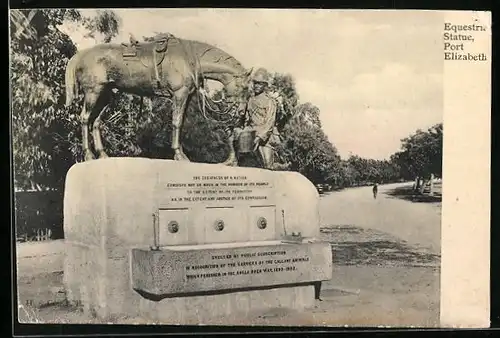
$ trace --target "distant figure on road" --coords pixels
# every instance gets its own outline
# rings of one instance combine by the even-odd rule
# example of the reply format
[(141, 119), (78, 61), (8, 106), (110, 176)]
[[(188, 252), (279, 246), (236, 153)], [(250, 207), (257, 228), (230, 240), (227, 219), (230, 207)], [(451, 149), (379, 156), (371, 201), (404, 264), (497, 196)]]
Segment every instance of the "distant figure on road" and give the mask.
[(375, 200), (377, 197), (378, 190), (378, 186), (376, 182), (373, 186), (372, 192), (373, 190), (373, 196)]

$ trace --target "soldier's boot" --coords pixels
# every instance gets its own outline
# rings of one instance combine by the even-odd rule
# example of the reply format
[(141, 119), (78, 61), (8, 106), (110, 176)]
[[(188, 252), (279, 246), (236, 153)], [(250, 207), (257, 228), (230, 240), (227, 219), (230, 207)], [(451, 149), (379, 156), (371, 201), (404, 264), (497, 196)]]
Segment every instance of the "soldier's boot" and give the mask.
[(231, 149), (228, 157), (222, 164), (228, 166), (237, 166), (238, 164), (238, 160), (235, 152), (234, 149)]
[(285, 171), (289, 169), (291, 165), (289, 162), (285, 163), (274, 162), (272, 170), (283, 171)]

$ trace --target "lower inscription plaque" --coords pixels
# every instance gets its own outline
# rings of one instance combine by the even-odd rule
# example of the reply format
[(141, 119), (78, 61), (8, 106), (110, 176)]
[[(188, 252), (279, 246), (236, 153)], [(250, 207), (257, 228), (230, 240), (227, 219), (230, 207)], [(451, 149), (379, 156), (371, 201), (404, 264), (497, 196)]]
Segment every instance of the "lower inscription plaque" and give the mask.
[(163, 296), (176, 294), (247, 288), (256, 288), (269, 286), (324, 281), (332, 278), (332, 253), (329, 243), (317, 242), (314, 243), (288, 244), (283, 243), (254, 246), (247, 246), (226, 248), (222, 245), (206, 245), (202, 248), (190, 247), (165, 247), (158, 251), (154, 251), (146, 249), (132, 249), (132, 288), (154, 295)]

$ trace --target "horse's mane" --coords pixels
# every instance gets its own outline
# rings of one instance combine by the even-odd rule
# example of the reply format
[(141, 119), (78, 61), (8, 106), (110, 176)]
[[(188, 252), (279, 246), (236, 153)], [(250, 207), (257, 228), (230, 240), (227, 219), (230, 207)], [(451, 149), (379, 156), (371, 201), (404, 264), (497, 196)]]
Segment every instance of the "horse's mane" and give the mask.
[(219, 48), (215, 46), (202, 42), (191, 40), (182, 40), (186, 43), (191, 45), (198, 58), (204, 62), (223, 63), (229, 66), (243, 70), (245, 70), (244, 66), (235, 58), (231, 55)]

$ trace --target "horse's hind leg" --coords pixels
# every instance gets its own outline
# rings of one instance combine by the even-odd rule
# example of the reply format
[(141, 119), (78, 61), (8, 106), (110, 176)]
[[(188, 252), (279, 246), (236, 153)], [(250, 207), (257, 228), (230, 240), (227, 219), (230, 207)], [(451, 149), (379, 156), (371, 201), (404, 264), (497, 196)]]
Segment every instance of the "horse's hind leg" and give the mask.
[(90, 109), (92, 108), (87, 105), (87, 96), (86, 94), (82, 110), (80, 117), (81, 118), (82, 132), (82, 144), (84, 155), (84, 160), (87, 161), (94, 159), (94, 156), (90, 148), (89, 133), (89, 127)]
[(106, 110), (107, 106), (105, 106), (98, 115), (95, 120), (92, 127), (92, 133), (94, 141), (94, 146), (99, 158), (107, 158), (109, 157), (104, 150), (104, 147), (102, 141), (100, 127), (102, 120), (101, 118), (104, 111)]
[[(86, 162), (95, 158), (91, 149), (89, 137), (89, 127), (92, 126), (92, 133), (95, 138), (96, 133), (94, 128), (95, 124), (94, 123), (97, 118), (101, 113), (106, 105), (105, 101), (101, 97), (101, 91), (90, 91), (85, 94), (84, 104), (81, 115), (82, 127), (82, 137), (83, 149)], [(101, 149), (95, 149), (102, 151), (102, 141), (101, 144)], [(98, 135), (98, 141), (100, 141), (100, 135)], [(96, 141), (94, 138), (94, 144)]]

